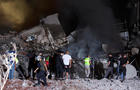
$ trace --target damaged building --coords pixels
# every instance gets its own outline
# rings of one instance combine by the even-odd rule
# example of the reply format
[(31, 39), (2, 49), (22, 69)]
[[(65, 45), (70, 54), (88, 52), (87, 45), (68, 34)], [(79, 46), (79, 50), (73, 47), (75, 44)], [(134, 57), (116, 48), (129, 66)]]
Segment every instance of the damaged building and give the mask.
[[(72, 58), (72, 67), (70, 71), (70, 78), (73, 80), (68, 82), (72, 87), (67, 85), (67, 83), (62, 81), (55, 82), (55, 80), (49, 81), (50, 85), (48, 88), (50, 90), (68, 90), (80, 90), (80, 86), (75, 83), (80, 83), (80, 85), (88, 84), (89, 87), (82, 86), (82, 90), (101, 90), (106, 87), (110, 87), (105, 90), (117, 90), (121, 88), (121, 90), (139, 90), (140, 88), (138, 85), (140, 76), (140, 25), (140, 0), (39, 0), (0, 0), (0, 73), (0, 86), (1, 90), (6, 90), (10, 89), (14, 90), (14, 88), (19, 89), (40, 89), (38, 88), (33, 88), (33, 81), (29, 80), (30, 72), (28, 69), (30, 65), (30, 59), (28, 54), (32, 53), (37, 56), (40, 52), (44, 54), (42, 55), (45, 57), (54, 55), (60, 51), (62, 52), (69, 51)], [(110, 81), (104, 78), (107, 68), (108, 59), (107, 54), (112, 53), (115, 59), (117, 58), (120, 53), (129, 53), (129, 65), (126, 66), (126, 82), (123, 84), (115, 80)], [(16, 54), (20, 64), (21, 74), (16, 70), (14, 77), (17, 78), (12, 83), (8, 78), (9, 71), (11, 67), (9, 67), (7, 51), (12, 47), (16, 48)], [(84, 58), (89, 54), (94, 61), (94, 71), (91, 76), (91, 80), (85, 79), (84, 64)], [(135, 88), (128, 82), (136, 82)], [(19, 87), (15, 87), (18, 82), (22, 83)], [(99, 82), (96, 86), (91, 86), (97, 82)], [(9, 84), (16, 85), (13, 87)], [(106, 86), (103, 82), (107, 82)], [(52, 87), (54, 83), (56, 87)], [(55, 77), (52, 74), (52, 79)], [(118, 67), (114, 65), (115, 69)], [(111, 86), (110, 83), (114, 83)], [(46, 88), (40, 88), (45, 90)], [(117, 89), (112, 88), (117, 87)]]

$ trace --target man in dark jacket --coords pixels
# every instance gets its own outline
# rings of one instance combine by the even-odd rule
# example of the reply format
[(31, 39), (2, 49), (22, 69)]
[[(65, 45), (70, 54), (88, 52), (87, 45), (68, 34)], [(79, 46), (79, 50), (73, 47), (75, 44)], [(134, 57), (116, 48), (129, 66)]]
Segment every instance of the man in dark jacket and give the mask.
[(114, 63), (114, 59), (112, 55), (113, 54), (109, 54), (108, 64), (108, 68), (106, 74), (105, 73), (105, 77), (106, 79), (111, 72), (112, 77), (113, 75), (113, 69)]
[(129, 62), (128, 59), (127, 54), (124, 54), (122, 59), (120, 61), (120, 71), (121, 77), (121, 81), (124, 81), (126, 74), (126, 66)]
[(58, 53), (55, 60), (56, 62), (56, 79), (61, 78), (63, 78), (64, 66), (62, 57), (63, 53), (64, 52), (58, 52)]
[(44, 82), (44, 86), (47, 86), (46, 77), (47, 67), (45, 62), (42, 57), (41, 59), (40, 57), (40, 60), (37, 65), (37, 68), (34, 72), (36, 73), (37, 71), (37, 77), (38, 83), (35, 85), (40, 85), (40, 80), (41, 78)]
[(29, 51), (29, 53), (27, 55), (29, 59), (29, 65), (28, 69), (29, 75), (28, 77), (32, 78), (34, 81), (35, 75), (34, 70), (35, 70), (37, 66), (36, 63), (35, 59), (35, 55), (34, 51)]

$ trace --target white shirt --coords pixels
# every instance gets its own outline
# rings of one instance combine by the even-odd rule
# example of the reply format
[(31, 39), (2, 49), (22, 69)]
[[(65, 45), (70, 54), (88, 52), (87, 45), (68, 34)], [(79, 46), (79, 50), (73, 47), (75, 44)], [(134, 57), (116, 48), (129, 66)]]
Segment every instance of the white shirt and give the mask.
[(69, 65), (70, 63), (71, 58), (72, 59), (70, 55), (66, 54), (64, 55), (62, 56), (64, 57), (62, 57), (64, 65)]

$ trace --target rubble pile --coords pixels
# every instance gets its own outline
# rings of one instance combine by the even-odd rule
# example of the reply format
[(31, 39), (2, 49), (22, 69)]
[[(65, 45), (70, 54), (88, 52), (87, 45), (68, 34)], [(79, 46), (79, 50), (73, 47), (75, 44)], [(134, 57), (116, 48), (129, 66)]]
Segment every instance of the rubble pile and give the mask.
[[(3, 65), (3, 62), (7, 62), (6, 61), (3, 56), (6, 55), (7, 55), (7, 53), (12, 47), (11, 43), (14, 43), (16, 45), (17, 53), (18, 56), (17, 57), (19, 60), (19, 65), (20, 63), (22, 70), (23, 68), (23, 73), (26, 77), (27, 78), (29, 74), (28, 75), (29, 57), (26, 55), (31, 51), (35, 51), (33, 52), (37, 55), (40, 52), (45, 52), (42, 54), (52, 54), (49, 52), (53, 52), (59, 48), (67, 44), (68, 43), (67, 41), (64, 33), (63, 30), (61, 30), (60, 29), (61, 25), (58, 25), (56, 26), (60, 28), (55, 31), (55, 29), (51, 28), (52, 27), (55, 25), (43, 24), (41, 24), (39, 25), (27, 30), (23, 30), (23, 31), (19, 33), (15, 32), (11, 32), (0, 35), (0, 72), (1, 70), (0, 74), (7, 73), (8, 76), (8, 74), (9, 72), (7, 68), (5, 69), (3, 68), (6, 67), (4, 63)], [(1, 78), (5, 77), (4, 78), (6, 79), (5, 81), (7, 80), (7, 75), (6, 77), (4, 75), (0, 75), (0, 84), (0, 86), (3, 81)], [(20, 78), (17, 76), (19, 76), (17, 72), (15, 72), (15, 78)], [(56, 15), (53, 16), (56, 17)], [(5, 70), (5, 72), (3, 71)]]
[[(29, 51), (33, 51), (33, 50), (38, 54), (37, 52), (43, 51), (44, 52), (49, 53), (61, 47), (62, 45), (63, 47), (63, 43), (67, 42), (66, 41), (65, 37), (62, 37), (54, 40), (52, 35), (50, 31), (47, 31), (50, 33), (47, 33), (43, 27), (44, 26), (38, 26), (36, 27), (35, 27), (29, 30), (25, 31), (22, 32), (18, 34), (14, 33), (9, 33), (4, 35), (0, 35), (0, 55), (6, 54), (7, 51), (12, 47), (11, 42), (14, 42), (15, 43), (17, 47), (17, 51), (19, 60), (19, 64), (20, 62), (22, 67), (23, 66), (25, 70), (23, 70), (27, 72), (25, 72), (24, 72), (27, 77), (28, 75), (28, 71), (27, 73), (28, 66), (29, 60), (27, 56), (26, 56)], [(0, 61), (3, 60), (2, 58)], [(51, 43), (52, 42), (54, 43)]]
[(3, 52), (9, 49), (10, 45), (10, 42), (12, 42), (16, 43), (18, 51), (22, 50), (23, 51), (27, 51), (31, 49), (34, 49), (36, 51), (48, 51), (57, 50), (57, 49), (62, 47), (67, 44), (68, 44), (67, 39), (65, 36), (64, 32), (59, 22), (57, 17), (59, 16), (56, 14), (53, 15), (49, 16), (46, 18), (45, 19), (44, 24), (41, 24), (32, 28), (27, 30), (23, 30), (23, 31), (19, 33), (15, 32), (10, 32), (3, 35), (0, 35), (0, 49), (1, 53), (3, 50)]
[(20, 33), (19, 36), (22, 38), (32, 46), (32, 48), (33, 48), (38, 51), (43, 51), (47, 50), (49, 51), (53, 49), (56, 50), (61, 47), (65, 45), (66, 43), (67, 45), (67, 42), (65, 36), (62, 35), (61, 38), (58, 34), (59, 37), (56, 36), (58, 35), (54, 36), (52, 32), (54, 31), (52, 30), (50, 30), (47, 25), (43, 25), (42, 27), (41, 25), (36, 27), (35, 27), (31, 29)]
[(48, 80), (48, 86), (46, 87), (39, 86), (35, 87), (33, 87), (33, 82), (27, 80), (21, 81), (23, 80), (16, 80), (8, 81), (4, 89), (5, 90), (16, 90), (14, 89), (19, 90), (47, 90), (45, 89), (50, 90), (139, 90), (140, 88), (140, 84), (139, 80), (135, 79), (127, 80), (126, 81), (122, 83), (118, 80), (109, 80), (105, 79), (99, 80), (81, 79), (67, 80), (69, 81), (65, 80), (63, 81), (57, 80), (59, 81), (52, 80)]

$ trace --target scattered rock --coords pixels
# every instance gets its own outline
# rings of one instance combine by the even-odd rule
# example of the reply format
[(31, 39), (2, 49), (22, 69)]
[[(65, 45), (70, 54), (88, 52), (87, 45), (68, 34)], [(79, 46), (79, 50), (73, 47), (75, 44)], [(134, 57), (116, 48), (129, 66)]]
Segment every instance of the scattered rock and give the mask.
[(64, 81), (48, 80), (48, 85), (50, 86), (46, 87), (42, 86), (42, 85), (39, 87), (33, 87), (33, 85), (34, 83), (28, 80), (23, 80), (25, 81), (17, 79), (16, 79), (14, 80), (8, 80), (4, 89), (5, 90), (16, 90), (14, 89), (19, 90), (47, 90), (45, 89), (50, 90), (140, 90), (140, 84), (139, 80), (134, 79), (130, 80), (126, 80), (125, 82), (121, 83), (121, 82), (117, 80), (113, 80), (113, 82), (107, 79), (98, 80), (94, 79), (92, 80), (76, 79), (67, 81), (67, 84), (65, 80)]

